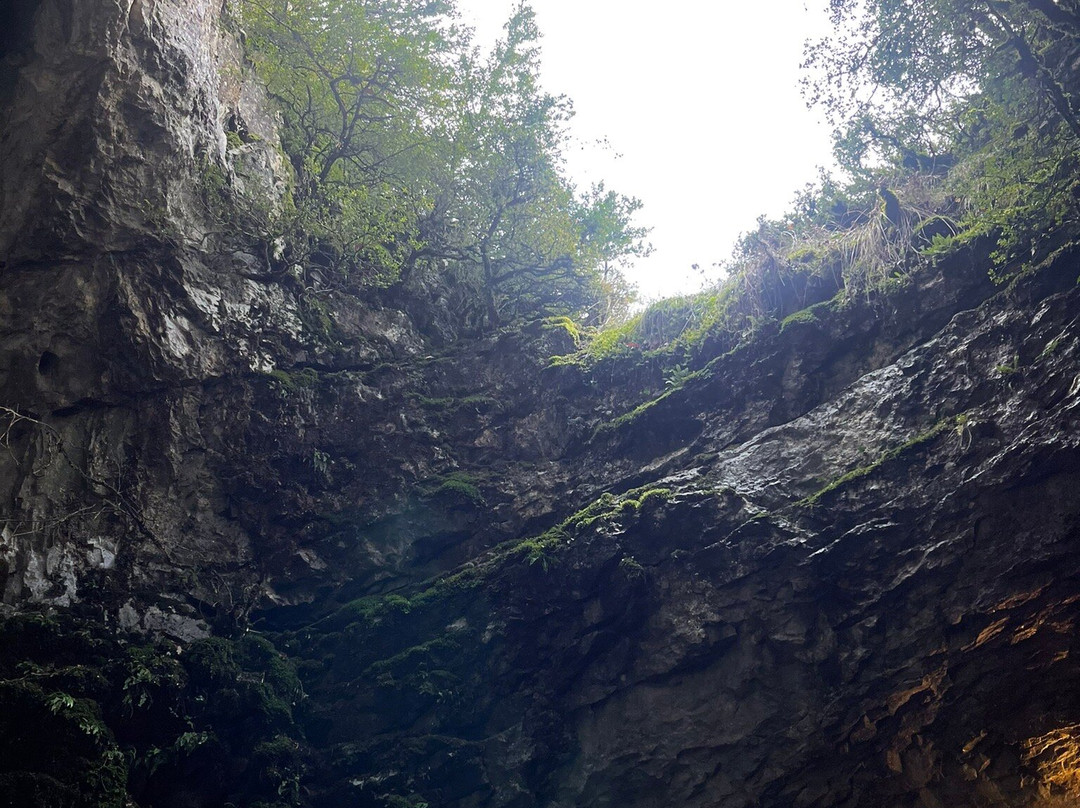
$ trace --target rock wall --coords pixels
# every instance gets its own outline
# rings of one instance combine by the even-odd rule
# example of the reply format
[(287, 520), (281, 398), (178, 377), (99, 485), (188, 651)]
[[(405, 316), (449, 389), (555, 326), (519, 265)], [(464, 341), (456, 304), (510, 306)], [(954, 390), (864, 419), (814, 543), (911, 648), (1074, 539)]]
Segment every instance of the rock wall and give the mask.
[[(933, 325), (947, 276), (938, 277), (869, 329), (865, 311), (821, 309), (737, 353), (718, 357), (702, 373), (619, 427), (619, 437), (586, 453), (582, 469), (635, 468), (591, 507), (539, 538), (491, 554), (406, 601), (355, 602), (321, 623), (281, 627), (277, 640), (290, 654), (319, 663), (306, 680), (313, 704), (308, 736), (332, 762), (316, 802), (340, 805), (404, 794), (437, 805), (911, 805), (1066, 805), (1079, 798), (1071, 770), (1079, 711), (1075, 663), (1078, 482), (1077, 255), (1073, 252), (1039, 276)], [(820, 402), (807, 401), (802, 372), (820, 380)], [(922, 300), (928, 335), (913, 337), (920, 325), (907, 319)], [(676, 449), (666, 443), (670, 428), (682, 432)], [(897, 345), (889, 323), (912, 341)]]
[(572, 361), (577, 336), (557, 320), (470, 337), (439, 308), (449, 292), (431, 278), (359, 299), (305, 281), (258, 232), (224, 226), (220, 206), (276, 205), (290, 178), (274, 144), (275, 120), (241, 58), (239, 25), (214, 2), (17, 2), (3, 43), (0, 190), (0, 576), (5, 606), (0, 786), (27, 804), (477, 806), (1052, 806), (1079, 800), (1077, 671), (1080, 351), (1080, 252), (1069, 246), (1006, 289), (987, 279), (989, 244), (976, 244), (874, 297), (824, 299), (740, 343), (706, 343), (676, 378), (661, 355), (626, 355), (594, 363)]

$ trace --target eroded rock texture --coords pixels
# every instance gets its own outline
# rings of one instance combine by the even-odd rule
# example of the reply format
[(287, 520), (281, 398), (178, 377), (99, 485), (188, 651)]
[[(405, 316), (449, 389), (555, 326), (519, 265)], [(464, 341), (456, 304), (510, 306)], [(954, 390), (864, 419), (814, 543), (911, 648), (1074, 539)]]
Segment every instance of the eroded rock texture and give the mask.
[[(817, 304), (737, 345), (716, 341), (677, 379), (658, 357), (620, 357), (589, 366), (549, 360), (574, 350), (574, 335), (554, 321), (478, 336), (443, 310), (452, 292), (429, 276), (362, 299), (313, 287), (252, 232), (222, 232), (217, 199), (274, 205), (288, 177), (272, 144), (275, 125), (216, 2), (18, 2), (3, 43), (0, 190), (0, 503), (3, 600), (9, 612), (0, 696), (8, 715), (0, 782), (19, 804), (177, 806), (239, 804), (494, 806), (1051, 806), (1079, 802), (1078, 576), (1080, 333), (1077, 249), (1064, 248), (1040, 271), (1003, 290), (988, 281), (984, 244), (916, 274), (891, 294), (845, 302), (824, 288), (788, 307)], [(17, 615), (43, 606), (61, 615), (23, 623)]]

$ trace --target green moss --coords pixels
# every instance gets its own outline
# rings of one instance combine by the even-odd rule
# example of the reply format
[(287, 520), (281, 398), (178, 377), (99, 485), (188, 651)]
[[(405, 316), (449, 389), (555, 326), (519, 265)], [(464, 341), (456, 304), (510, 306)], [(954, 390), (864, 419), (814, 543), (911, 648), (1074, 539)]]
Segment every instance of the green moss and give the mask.
[(332, 341), (334, 336), (335, 324), (329, 308), (325, 302), (311, 294), (306, 294), (300, 299), (299, 308), (299, 317), (308, 332), (325, 342)]
[(1016, 353), (1010, 363), (1006, 364), (1000, 364), (995, 367), (995, 372), (1002, 376), (1007, 376), (1016, 373), (1019, 369), (1019, 355)]
[(794, 503), (794, 507), (813, 507), (826, 495), (874, 472), (883, 465), (919, 447), (932, 441), (947, 430), (953, 430), (966, 423), (966, 415), (962, 414), (957, 416), (943, 419), (930, 428), (902, 444), (884, 452), (874, 461), (866, 465), (852, 470), (831, 481), (816, 492)]
[(671, 489), (665, 488), (650, 488), (641, 493), (637, 500), (639, 510), (649, 504), (657, 504), (670, 500), (674, 493)]
[(1055, 353), (1061, 344), (1062, 340), (1062, 336), (1060, 336), (1049, 341), (1044, 347), (1037, 360), (1040, 361), (1047, 359)]
[(436, 579), (427, 587), (409, 599), (410, 609), (425, 609), (476, 589), (483, 584), (485, 574), (491, 569), (493, 563), (489, 560), (449, 575)]
[(368, 627), (374, 626), (391, 616), (398, 614), (408, 614), (411, 609), (411, 603), (409, 599), (397, 594), (391, 594), (383, 596), (367, 596), (350, 602), (316, 623), (315, 627), (328, 631), (340, 630), (346, 626), (358, 623)]
[(408, 648), (389, 658), (377, 661), (364, 670), (363, 678), (372, 681), (390, 684), (398, 680), (403, 680), (428, 671), (433, 667), (441, 667), (445, 662), (445, 657), (454, 655), (461, 650), (460, 644), (451, 636), (441, 636), (434, 639)]
[(586, 353), (574, 353), (570, 354), (553, 356), (549, 358), (547, 366), (549, 368), (571, 367), (580, 368), (584, 368), (588, 366), (587, 357)]
[(364, 630), (395, 620), (401, 615), (412, 614), (412, 621), (423, 620), (414, 613), (436, 610), (444, 620), (452, 602), (463, 603), (476, 602), (476, 590), (483, 590), (506, 569), (523, 564), (547, 571), (560, 564), (560, 554), (575, 539), (605, 524), (637, 515), (669, 500), (674, 495), (670, 489), (646, 486), (626, 492), (621, 497), (607, 492), (588, 505), (540, 535), (522, 540), (510, 541), (493, 548), (489, 553), (453, 574), (434, 579), (420, 591), (408, 598), (398, 594), (363, 598), (349, 603), (313, 626), (321, 631), (336, 632), (352, 625)]
[(304, 390), (311, 390), (318, 387), (320, 380), (319, 374), (316, 370), (309, 368), (304, 368), (292, 371), (288, 371), (281, 369), (274, 369), (267, 374), (283, 393), (294, 394)]
[(428, 495), (451, 504), (477, 506), (485, 504), (484, 498), (475, 477), (465, 472), (456, 471), (438, 478), (433, 486), (428, 482), (427, 487)]
[(590, 439), (594, 440), (607, 434), (619, 431), (629, 424), (634, 422), (673, 393), (677, 388), (673, 388), (666, 391), (655, 398), (637, 406), (632, 410), (597, 426)]
[(562, 331), (569, 335), (575, 344), (579, 343), (582, 337), (582, 331), (575, 322), (566, 316), (553, 316), (545, 319), (542, 324), (542, 328), (549, 331)]
[(817, 315), (812, 307), (795, 312), (784, 319), (781, 323), (781, 333), (798, 324), (813, 323), (817, 321)]
[(210, 196), (220, 196), (226, 193), (228, 188), (228, 179), (223, 169), (214, 162), (206, 159), (201, 163), (203, 185), (205, 193)]
[(444, 397), (434, 398), (417, 395), (414, 395), (413, 398), (423, 407), (431, 409), (445, 409), (453, 406), (456, 400), (452, 397)]
[(797, 263), (808, 264), (817, 263), (827, 258), (829, 254), (827, 249), (822, 245), (806, 245), (790, 251), (787, 256), (787, 260)]
[(667, 488), (644, 488), (634, 490), (624, 495), (624, 499), (619, 503), (619, 509), (624, 512), (636, 512), (648, 505), (656, 505), (668, 501), (673, 495), (672, 490)]
[(801, 324), (827, 321), (831, 317), (835, 316), (851, 303), (847, 295), (842, 290), (829, 300), (821, 302), (795, 312), (785, 318), (781, 323), (780, 329), (781, 333), (794, 326)]

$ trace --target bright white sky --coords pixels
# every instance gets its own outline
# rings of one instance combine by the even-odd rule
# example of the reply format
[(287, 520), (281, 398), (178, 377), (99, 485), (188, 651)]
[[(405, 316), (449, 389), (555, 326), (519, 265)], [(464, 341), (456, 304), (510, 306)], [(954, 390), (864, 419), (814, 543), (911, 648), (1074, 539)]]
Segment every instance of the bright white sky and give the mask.
[[(752, 228), (759, 213), (777, 217), (786, 210), (798, 189), (817, 176), (816, 166), (831, 164), (829, 133), (818, 112), (807, 111), (798, 87), (803, 40), (826, 32), (825, 0), (751, 0), (747, 2), (584, 0), (532, 0), (542, 38), (544, 88), (571, 97), (577, 111), (570, 128), (579, 146), (567, 154), (570, 174), (581, 189), (603, 179), (608, 188), (643, 200), (637, 223), (652, 227), (653, 257), (639, 261), (630, 277), (645, 300), (699, 289), (704, 278), (690, 266), (699, 263), (711, 281), (718, 275), (711, 265), (728, 257), (739, 233)], [(477, 28), (477, 41), (485, 50), (499, 36), (515, 0), (456, 0), (464, 20)], [(606, 150), (589, 144), (606, 138), (612, 146)]]

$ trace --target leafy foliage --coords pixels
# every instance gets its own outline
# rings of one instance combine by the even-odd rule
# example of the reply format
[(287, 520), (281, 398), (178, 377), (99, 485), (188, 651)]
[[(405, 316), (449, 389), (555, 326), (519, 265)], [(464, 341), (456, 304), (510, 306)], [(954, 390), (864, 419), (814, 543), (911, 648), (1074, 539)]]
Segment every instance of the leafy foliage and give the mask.
[(285, 807), (299, 804), (299, 784), (303, 769), (299, 729), (293, 719), (304, 693), (292, 667), (267, 640), (251, 634), (234, 641), (217, 638), (201, 640), (182, 650), (173, 642), (111, 632), (107, 627), (66, 614), (48, 615), (30, 613), (5, 617), (0, 623), (0, 637), (7, 653), (0, 667), (0, 785), (10, 804), (112, 808), (125, 806), (175, 804), (176, 794), (193, 804), (240, 804)]
[(822, 104), (837, 126), (837, 154), (840, 162), (864, 188), (885, 177), (890, 183), (919, 174), (937, 179), (945, 193), (959, 203), (949, 214), (960, 213), (958, 231), (993, 236), (1000, 247), (994, 255), (1000, 278), (1009, 275), (1069, 233), (1079, 232), (1076, 149), (1080, 136), (1077, 57), (1080, 53), (1080, 7), (1072, 0), (929, 0), (915, 4), (901, 0), (830, 0), (835, 34), (808, 47), (805, 83), (810, 100)]
[(809, 322), (791, 315), (840, 293), (836, 306), (856, 295), (871, 297), (903, 287), (913, 272), (975, 242), (993, 262), (992, 276), (1003, 281), (1032, 267), (1063, 244), (1080, 237), (1080, 164), (1078, 160), (1080, 98), (1080, 5), (1071, 0), (830, 0), (833, 35), (807, 46), (804, 83), (808, 100), (823, 107), (836, 127), (835, 145), (842, 176), (823, 175), (797, 195), (791, 212), (776, 221), (763, 218), (738, 243), (720, 284), (699, 294), (661, 301), (621, 324), (599, 331), (586, 350), (591, 358), (663, 350), (684, 361), (704, 344), (731, 348), (771, 321)]
[(627, 259), (646, 253), (645, 230), (630, 224), (641, 203), (598, 186), (579, 195), (563, 173), (562, 152), (572, 108), (567, 98), (545, 92), (539, 83), (539, 35), (531, 7), (521, 2), (505, 26), (505, 35), (485, 58), (470, 43), (470, 32), (458, 23), (452, 2), (419, 0), (243, 0), (244, 24), (255, 63), (284, 118), (283, 145), (295, 173), (289, 239), (292, 262), (325, 268), (324, 279), (357, 287), (390, 283), (416, 272), (447, 272), (472, 295), (488, 325), (535, 314), (575, 314), (597, 320), (624, 306), (630, 293), (619, 271)]

